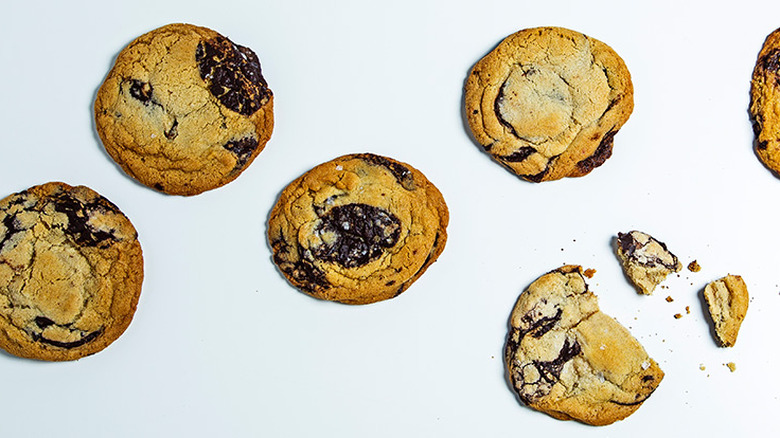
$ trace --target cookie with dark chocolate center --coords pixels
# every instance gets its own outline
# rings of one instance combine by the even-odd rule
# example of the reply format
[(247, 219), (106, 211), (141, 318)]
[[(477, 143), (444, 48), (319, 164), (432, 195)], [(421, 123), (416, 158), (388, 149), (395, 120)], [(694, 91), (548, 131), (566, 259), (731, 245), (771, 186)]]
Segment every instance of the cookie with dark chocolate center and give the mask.
[(119, 53), (114, 65), (98, 91), (94, 107), (97, 131), (108, 153), (127, 173), (145, 185), (168, 194), (193, 195), (222, 186), (238, 177), (263, 149), (273, 130), (273, 95), (263, 76), (260, 61), (251, 49), (236, 44), (213, 30), (186, 24), (171, 24), (152, 31), (137, 38)]
[(143, 277), (143, 257), (136, 231), (128, 219), (113, 203), (86, 187), (72, 187), (62, 183), (47, 183), (10, 196), (0, 201), (0, 347), (17, 356), (52, 361), (74, 360), (101, 351), (121, 335), (131, 322), (139, 299)]
[(442, 253), (447, 237), (448, 211), (441, 193), (421, 172), (407, 164), (375, 154), (354, 154), (341, 157), (315, 167), (294, 181), (284, 189), (272, 211), (268, 223), (268, 238), (272, 248), (274, 261), (290, 283), (304, 292), (318, 298), (350, 304), (364, 304), (393, 298), (407, 289)]
[(465, 109), (468, 122), (474, 137), (495, 160), (514, 173), (529, 181), (538, 182), (585, 175), (604, 163), (611, 155), (615, 135), (628, 119), (633, 109), (633, 87), (629, 72), (621, 58), (606, 44), (575, 31), (556, 27), (543, 27), (522, 30), (506, 38), (472, 68), (465, 85)]

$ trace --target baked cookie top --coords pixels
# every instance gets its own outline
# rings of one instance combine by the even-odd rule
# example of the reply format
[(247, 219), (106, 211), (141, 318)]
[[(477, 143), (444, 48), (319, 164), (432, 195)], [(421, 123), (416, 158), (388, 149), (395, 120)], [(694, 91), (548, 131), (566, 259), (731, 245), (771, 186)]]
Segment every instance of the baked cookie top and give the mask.
[(62, 183), (52, 182), (0, 199), (0, 347), (17, 356), (50, 361), (74, 360), (97, 352), (105, 348), (123, 333), (130, 323), (138, 303), (143, 277), (143, 257), (136, 231), (126, 216), (111, 202), (87, 187), (72, 187)]
[(94, 107), (97, 131), (108, 153), (127, 173), (142, 183), (159, 191), (175, 195), (193, 195), (222, 186), (235, 179), (263, 149), (273, 130), (273, 95), (262, 75), (260, 62), (253, 50), (238, 45), (213, 30), (188, 24), (171, 24), (152, 31), (137, 38), (119, 53), (114, 65), (98, 91)]
[(474, 137), (495, 160), (526, 180), (536, 182), (583, 176), (602, 164), (611, 156), (614, 135), (628, 119), (633, 109), (633, 87), (629, 72), (621, 58), (606, 44), (577, 32), (559, 27), (541, 27), (522, 30), (506, 38), (472, 68), (465, 85), (465, 113)]
[(268, 237), (273, 253), (273, 260), (290, 283), (304, 292), (317, 298), (351, 304), (365, 304), (393, 298), (408, 288), (442, 253), (447, 239), (448, 209), (440, 192), (421, 172), (409, 165), (386, 157), (368, 153), (343, 156), (315, 167), (285, 187), (271, 212), (268, 223)]
[(777, 29), (767, 37), (760, 51), (753, 71), (751, 83), (749, 112), (752, 120), (755, 136), (755, 151), (760, 160), (771, 170), (776, 174), (780, 174), (780, 29)]
[(582, 274), (582, 267), (568, 265), (546, 274), (535, 281), (519, 297), (510, 318), (510, 329), (505, 352), (506, 363), (512, 386), (521, 400), (528, 406), (562, 420), (574, 420), (593, 425), (607, 425), (631, 415), (653, 392), (660, 383), (664, 374), (653, 359), (649, 358), (643, 347), (622, 325), (599, 310), (597, 298), (589, 289)]
[(741, 276), (735, 275), (728, 275), (720, 279), (711, 282), (705, 288), (703, 294), (713, 325), (715, 339), (720, 347), (731, 347), (735, 345), (740, 328), (748, 310), (749, 298), (747, 287)]

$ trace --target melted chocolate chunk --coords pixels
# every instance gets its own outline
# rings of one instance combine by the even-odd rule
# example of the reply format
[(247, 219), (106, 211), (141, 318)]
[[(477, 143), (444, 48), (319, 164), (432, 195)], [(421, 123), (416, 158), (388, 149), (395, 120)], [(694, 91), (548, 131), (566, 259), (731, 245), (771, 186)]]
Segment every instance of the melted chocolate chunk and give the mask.
[(613, 143), (613, 138), (617, 131), (609, 131), (603, 138), (600, 144), (591, 156), (577, 163), (577, 166), (581, 172), (588, 173), (597, 167), (601, 166), (612, 155)]
[(511, 154), (507, 156), (501, 157), (502, 160), (508, 162), (521, 162), (537, 151), (532, 147), (527, 146), (523, 146), (516, 151)]
[(380, 256), (385, 250), (394, 246), (399, 239), (401, 228), (400, 220), (391, 213), (381, 208), (365, 204), (356, 203), (335, 207), (322, 217), (316, 231), (318, 235), (328, 236), (326, 243), (313, 250), (313, 256), (318, 259), (329, 262), (334, 262), (346, 268), (353, 268), (363, 266)]
[(557, 358), (551, 361), (534, 361), (534, 364), (539, 371), (543, 379), (550, 383), (555, 383), (560, 377), (564, 364), (580, 354), (581, 348), (577, 342), (570, 343), (569, 339), (566, 339)]
[(54, 321), (46, 317), (40, 316), (39, 316), (34, 319), (35, 324), (40, 328), (43, 329), (54, 324)]
[(780, 73), (780, 48), (775, 48), (768, 53), (759, 61), (759, 65), (764, 69), (769, 72), (776, 73)]
[(244, 138), (237, 140), (227, 142), (223, 147), (236, 155), (237, 159), (236, 167), (238, 168), (243, 167), (257, 148), (259, 143), (257, 139), (253, 137), (244, 137)]
[(549, 166), (542, 171), (534, 175), (521, 175), (523, 178), (529, 181), (539, 183), (537, 182), (541, 182), (548, 172), (549, 170)]
[(518, 329), (519, 339), (520, 339), (529, 334), (535, 338), (539, 338), (549, 331), (561, 320), (563, 311), (560, 307), (554, 316), (544, 317), (534, 320), (533, 314), (527, 314), (522, 317), (522, 321), (529, 325), (527, 329)]
[(151, 84), (133, 78), (130, 82), (130, 87), (129, 91), (131, 96), (145, 104), (151, 102), (153, 90)]
[(636, 254), (637, 250), (644, 248), (649, 242), (653, 241), (659, 244), (664, 251), (670, 254), (675, 262), (671, 264), (664, 262), (661, 258), (653, 256), (649, 254), (641, 254), (647, 260), (640, 263), (643, 265), (649, 267), (653, 267), (659, 265), (663, 266), (672, 271), (676, 270), (676, 256), (670, 253), (665, 243), (659, 241), (653, 237), (649, 237), (650, 241), (646, 244), (642, 244), (633, 237), (631, 233), (620, 233), (619, 231), (618, 236), (617, 243), (622, 251), (630, 258), (638, 262), (640, 256)]
[(506, 86), (506, 82), (503, 83), (494, 102), (494, 112), (497, 118), (501, 125), (502, 125), (510, 131), (515, 138), (521, 138), (512, 125), (506, 120), (503, 117), (500, 109), (504, 99), (504, 87)]
[(94, 212), (117, 211), (116, 207), (108, 201), (104, 199), (85, 204), (65, 193), (60, 193), (54, 199), (54, 209), (57, 211), (66, 215), (68, 219), (67, 227), (64, 229), (65, 233), (71, 237), (77, 245), (90, 246), (106, 247), (112, 242), (119, 241), (113, 233), (93, 228), (89, 223), (90, 216)]
[(176, 138), (178, 134), (177, 130), (178, 124), (178, 120), (174, 120), (173, 124), (169, 130), (164, 132), (165, 137), (170, 140), (172, 140)]
[(196, 50), (196, 59), (201, 77), (208, 85), (210, 92), (224, 105), (231, 110), (244, 115), (251, 115), (268, 102), (272, 94), (263, 77), (259, 60), (253, 51), (248, 48), (236, 45), (223, 36), (218, 36), (209, 40), (201, 41)]
[(66, 349), (70, 349), (79, 347), (95, 340), (102, 334), (102, 330), (98, 330), (93, 332), (89, 333), (80, 339), (76, 341), (68, 342), (64, 342), (47, 339), (40, 334), (32, 334), (33, 341), (39, 342), (53, 346)]
[(398, 163), (381, 156), (368, 153), (355, 155), (356, 157), (370, 164), (385, 167), (390, 171), (402, 187), (410, 191), (414, 190), (415, 188), (414, 180), (412, 172), (406, 167)]
[(10, 241), (13, 235), (23, 230), (17, 226), (16, 219), (16, 215), (8, 215), (3, 218), (2, 223), (6, 229), (5, 233), (2, 239), (0, 239), (0, 250), (2, 250), (6, 242)]

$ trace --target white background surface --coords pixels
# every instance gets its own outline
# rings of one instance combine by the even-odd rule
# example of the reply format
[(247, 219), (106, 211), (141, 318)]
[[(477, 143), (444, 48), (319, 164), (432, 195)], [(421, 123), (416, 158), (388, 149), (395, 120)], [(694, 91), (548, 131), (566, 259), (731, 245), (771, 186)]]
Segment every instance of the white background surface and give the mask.
[[(1, 354), (0, 436), (257, 436), (271, 437), (526, 436), (731, 436), (772, 435), (780, 408), (779, 343), (780, 289), (778, 243), (780, 183), (754, 156), (747, 108), (750, 76), (764, 37), (780, 25), (780, 2), (714, 2), (526, 1), (178, 1), (5, 2), (0, 35), (0, 197), (52, 180), (88, 185), (119, 205), (138, 229), (145, 256), (145, 282), (135, 320), (121, 338), (99, 354), (70, 363), (42, 363)], [(256, 51), (275, 98), (276, 129), (266, 149), (241, 177), (222, 188), (191, 198), (164, 196), (133, 182), (107, 157), (94, 130), (91, 102), (118, 52), (136, 36), (172, 21), (205, 25)], [(443, 192), (451, 211), (450, 237), (442, 257), (403, 296), (359, 308), (317, 301), (290, 287), (274, 267), (265, 237), (267, 215), (283, 186), (316, 164), (352, 152), (375, 152), (407, 162), (424, 172)], [(625, 59), (635, 86), (635, 112), (616, 137), (613, 157), (585, 178), (537, 184), (526, 183), (495, 164), (472, 140), (462, 118), (463, 83), (472, 65), (511, 32), (541, 25), (567, 26), (608, 43)], [(519, 293), (536, 278), (568, 262), (598, 270), (590, 284), (603, 310), (628, 327), (667, 373), (658, 390), (632, 417), (602, 429), (555, 420), (520, 404), (505, 381), (502, 355), (509, 314)], [(666, 242), (685, 264), (696, 258), (703, 268), (698, 274), (684, 270), (651, 297), (637, 295), (624, 277), (611, 245), (615, 234), (640, 228)], [(716, 348), (698, 295), (706, 283), (729, 273), (743, 275), (751, 294), (750, 307), (735, 348)]]

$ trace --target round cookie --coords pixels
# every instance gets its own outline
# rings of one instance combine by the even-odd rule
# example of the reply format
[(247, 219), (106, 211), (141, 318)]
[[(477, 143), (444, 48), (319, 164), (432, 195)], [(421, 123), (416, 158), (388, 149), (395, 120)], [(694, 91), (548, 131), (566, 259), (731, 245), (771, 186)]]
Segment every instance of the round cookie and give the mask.
[(621, 58), (606, 44), (577, 32), (559, 27), (541, 27), (522, 30), (508, 37), (473, 67), (465, 84), (465, 112), (473, 136), (496, 161), (526, 180), (536, 182), (583, 176), (602, 164), (611, 156), (614, 136), (633, 112), (633, 87), (629, 72)]
[(168, 194), (190, 196), (219, 187), (237, 178), (263, 149), (271, 135), (273, 127), (273, 95), (262, 75), (260, 62), (252, 50), (235, 44), (227, 38), (210, 29), (186, 24), (170, 24), (152, 31), (137, 38), (119, 53), (114, 65), (98, 91), (94, 107), (97, 131), (108, 153), (127, 173), (145, 185)]
[(767, 37), (759, 53), (752, 75), (749, 112), (752, 120), (755, 137), (754, 148), (757, 155), (764, 164), (778, 176), (780, 172), (780, 29), (777, 29)]
[(273, 260), (290, 283), (304, 292), (317, 298), (351, 304), (365, 304), (393, 298), (407, 289), (441, 255), (447, 238), (448, 209), (440, 192), (422, 173), (407, 164), (381, 156), (367, 153), (343, 156), (317, 166), (294, 181), (284, 189), (270, 214), (268, 225), (268, 237), (273, 253)]
[(136, 230), (125, 215), (111, 202), (87, 187), (72, 187), (63, 183), (52, 182), (0, 199), (0, 347), (17, 356), (50, 361), (74, 360), (101, 351), (119, 337), (130, 324), (138, 303), (143, 277), (143, 257)]
[(574, 420), (593, 425), (606, 425), (625, 418), (635, 412), (660, 384), (664, 374), (639, 343), (622, 325), (599, 310), (596, 296), (589, 291), (580, 266), (568, 265), (544, 275), (532, 283), (519, 297), (510, 318), (510, 329), (505, 352), (506, 363), (511, 385), (521, 400), (528, 406), (562, 420)]

